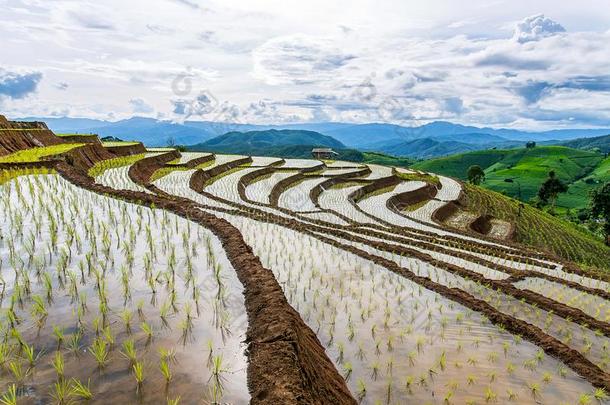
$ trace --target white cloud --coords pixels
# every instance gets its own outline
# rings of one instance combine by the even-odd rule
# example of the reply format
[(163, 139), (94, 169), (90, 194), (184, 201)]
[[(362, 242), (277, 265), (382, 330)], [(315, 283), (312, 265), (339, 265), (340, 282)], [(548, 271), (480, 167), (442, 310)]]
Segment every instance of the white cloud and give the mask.
[(531, 41), (536, 41), (556, 34), (566, 32), (565, 28), (558, 23), (546, 17), (542, 14), (531, 16), (518, 23), (515, 29), (513, 37), (518, 42), (523, 43)]
[[(175, 110), (190, 108), (208, 118), (236, 119), (242, 122), (271, 122), (315, 120), (382, 121), (419, 124), (436, 119), (449, 119), (471, 124), (512, 126), (599, 125), (608, 115), (610, 32), (610, 11), (606, 0), (583, 0), (575, 2), (512, 0), (457, 2), (450, 0), (431, 0), (425, 3), (391, 0), (321, 1), (271, 0), (259, 1), (142, 0), (93, 2), (89, 0), (4, 0), (0, 24), (3, 60), (10, 60), (16, 72), (38, 72), (44, 77), (26, 99), (4, 97), (3, 110), (13, 112), (13, 116), (68, 112), (82, 116), (125, 118), (139, 113), (178, 118)], [(212, 112), (200, 108), (198, 98), (203, 92), (218, 101)], [(552, 20), (539, 14), (552, 12)]]
[(134, 113), (142, 113), (147, 114), (152, 113), (154, 112), (154, 108), (147, 103), (146, 102), (146, 101), (140, 98), (130, 99), (129, 103), (131, 106)]
[(343, 51), (329, 39), (298, 34), (294, 35), (272, 38), (252, 51), (255, 77), (273, 85), (288, 84), (308, 84), (332, 79), (340, 68), (356, 57)]

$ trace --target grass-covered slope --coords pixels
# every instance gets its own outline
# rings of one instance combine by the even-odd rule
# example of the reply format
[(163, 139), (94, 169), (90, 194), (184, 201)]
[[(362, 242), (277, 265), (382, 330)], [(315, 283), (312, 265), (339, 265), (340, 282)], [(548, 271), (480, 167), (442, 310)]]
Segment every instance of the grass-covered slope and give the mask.
[(557, 202), (557, 206), (575, 209), (585, 208), (589, 203), (588, 195), (589, 196), (591, 191), (610, 181), (610, 156), (604, 160), (590, 173), (585, 177), (571, 184), (567, 193), (560, 195)]
[[(513, 197), (518, 197), (520, 190), (522, 200), (526, 201), (535, 196), (540, 186), (551, 170), (555, 171), (558, 177), (565, 182), (570, 184), (588, 175), (594, 171), (603, 159), (602, 155), (598, 153), (559, 146), (546, 146), (529, 149), (524, 148), (505, 150), (490, 150), (474, 152), (421, 162), (414, 166), (418, 169), (459, 178), (465, 180), (468, 168), (472, 165), (479, 165), (485, 170), (486, 176), (483, 186), (492, 190), (503, 193)], [(513, 183), (507, 183), (505, 179), (514, 179)]]
[(45, 158), (64, 153), (76, 147), (84, 145), (80, 143), (68, 143), (66, 144), (61, 144), (34, 148), (22, 150), (11, 154), (0, 157), (0, 163), (22, 163), (37, 162)]
[(495, 217), (516, 224), (516, 241), (549, 251), (559, 256), (585, 266), (591, 266), (607, 270), (610, 270), (610, 249), (597, 239), (574, 225), (525, 204), (519, 216), (519, 202), (496, 192), (479, 187), (465, 184), (465, 192), (468, 198), (468, 209), (479, 214), (489, 214)]
[(603, 153), (610, 153), (610, 135), (606, 135), (598, 137), (590, 138), (581, 138), (568, 141), (561, 143), (561, 145), (573, 148), (582, 149), (593, 149), (597, 148)]

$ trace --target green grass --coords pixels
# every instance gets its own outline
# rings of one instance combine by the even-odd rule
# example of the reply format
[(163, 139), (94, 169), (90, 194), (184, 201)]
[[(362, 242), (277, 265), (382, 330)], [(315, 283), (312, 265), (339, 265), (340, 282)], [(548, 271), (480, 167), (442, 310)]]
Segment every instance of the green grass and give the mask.
[(610, 271), (610, 248), (586, 231), (571, 223), (560, 219), (526, 204), (519, 217), (519, 202), (496, 192), (472, 185), (466, 184), (465, 191), (469, 201), (468, 209), (479, 214), (489, 214), (495, 217), (516, 224), (516, 241), (538, 248), (544, 249), (564, 258), (580, 264), (585, 267), (594, 267)]
[[(492, 150), (480, 151), (456, 155), (445, 158), (434, 159), (416, 164), (413, 168), (466, 180), (468, 168), (472, 165), (479, 165), (485, 170), (486, 178), (481, 186), (516, 198), (521, 194), (521, 200), (527, 201), (536, 196), (541, 184), (545, 181), (550, 171), (554, 170), (559, 178), (569, 184), (573, 183), (595, 171), (603, 158), (602, 154), (559, 146), (546, 146), (530, 149), (524, 148), (505, 150)], [(579, 204), (587, 204), (587, 194), (581, 196), (580, 201), (565, 201), (573, 207)], [(514, 179), (514, 183), (507, 183), (504, 179)], [(560, 198), (559, 206), (563, 205)], [(579, 194), (573, 194), (576, 198)]]
[(102, 142), (102, 145), (105, 147), (114, 147), (127, 146), (136, 145), (140, 142), (120, 141), (111, 141), (109, 142)]
[(88, 170), (88, 175), (94, 178), (102, 174), (107, 170), (120, 167), (131, 165), (139, 160), (143, 159), (146, 156), (143, 154), (134, 155), (109, 159), (98, 162), (92, 167)]
[(382, 165), (400, 167), (409, 167), (413, 165), (414, 161), (413, 159), (402, 157), (396, 157), (374, 152), (363, 152), (364, 158), (363, 163), (377, 164)]
[(424, 171), (461, 179), (466, 181), (468, 168), (473, 165), (479, 165), (484, 169), (500, 161), (513, 152), (511, 150), (485, 150), (474, 152), (454, 155), (446, 157), (428, 160), (414, 164), (412, 168)]
[(161, 168), (155, 171), (151, 177), (150, 181), (153, 182), (175, 171), (184, 171), (196, 169), (203, 169), (214, 164), (214, 160), (208, 161), (201, 164), (191, 169), (186, 167), (178, 166), (172, 166), (173, 164), (177, 164), (180, 160), (179, 158), (174, 161), (167, 164), (170, 166)]
[(41, 168), (24, 168), (4, 170), (0, 170), (0, 185), (1, 185), (13, 179), (17, 178), (21, 176), (37, 175), (56, 174), (55, 170), (43, 167)]
[(40, 161), (44, 158), (64, 153), (83, 145), (82, 143), (71, 143), (67, 144), (61, 144), (49, 146), (32, 148), (20, 151), (0, 157), (0, 163), (23, 163), (36, 162)]
[(610, 157), (604, 160), (588, 175), (586, 177), (571, 184), (567, 193), (560, 195), (557, 202), (557, 206), (575, 209), (586, 208), (589, 202), (588, 198), (582, 198), (584, 197), (588, 197), (591, 191), (610, 181)]
[(235, 167), (229, 170), (223, 172), (209, 179), (205, 182), (204, 187), (206, 187), (212, 185), (212, 184), (226, 176), (227, 176), (244, 169), (250, 166), (252, 164), (250, 163), (246, 163), (246, 164)]
[(80, 137), (96, 137), (99, 135), (93, 134), (87, 134), (69, 133), (63, 133), (61, 134), (55, 134), (56, 136), (61, 137), (79, 136)]
[(394, 171), (395, 175), (402, 179), (406, 181), (419, 181), (440, 186), (440, 179), (436, 176), (430, 174), (424, 173), (405, 173)]

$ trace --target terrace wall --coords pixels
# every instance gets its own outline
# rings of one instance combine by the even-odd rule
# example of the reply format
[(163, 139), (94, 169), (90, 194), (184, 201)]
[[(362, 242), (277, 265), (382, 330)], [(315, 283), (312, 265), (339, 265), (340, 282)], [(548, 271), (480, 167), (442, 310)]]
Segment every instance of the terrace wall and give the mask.
[(0, 156), (11, 154), (21, 150), (65, 143), (65, 141), (58, 137), (51, 131), (47, 128), (46, 124), (39, 122), (22, 122), (8, 121), (5, 117), (0, 115)]

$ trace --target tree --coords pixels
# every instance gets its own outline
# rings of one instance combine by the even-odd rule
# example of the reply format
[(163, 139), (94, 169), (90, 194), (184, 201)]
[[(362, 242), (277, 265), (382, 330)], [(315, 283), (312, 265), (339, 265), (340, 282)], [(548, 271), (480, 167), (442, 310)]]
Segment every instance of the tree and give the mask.
[(593, 218), (601, 219), (604, 223), (604, 233), (606, 240), (606, 244), (610, 246), (610, 182), (607, 182), (606, 184), (592, 191), (591, 196), (591, 214)]
[(526, 143), (526, 148), (531, 149), (531, 148), (535, 148), (536, 147), (536, 143), (535, 141), (531, 141)]
[(550, 171), (549, 176), (545, 182), (541, 186), (538, 192), (538, 197), (542, 203), (547, 204), (551, 201), (551, 211), (554, 211), (555, 203), (557, 198), (560, 193), (564, 193), (568, 191), (568, 186), (561, 181), (556, 175), (554, 171)]
[(482, 168), (478, 165), (473, 165), (468, 168), (467, 174), (468, 180), (471, 184), (478, 185), (485, 179), (485, 173)]

